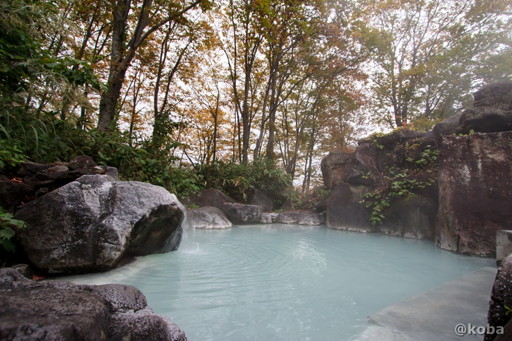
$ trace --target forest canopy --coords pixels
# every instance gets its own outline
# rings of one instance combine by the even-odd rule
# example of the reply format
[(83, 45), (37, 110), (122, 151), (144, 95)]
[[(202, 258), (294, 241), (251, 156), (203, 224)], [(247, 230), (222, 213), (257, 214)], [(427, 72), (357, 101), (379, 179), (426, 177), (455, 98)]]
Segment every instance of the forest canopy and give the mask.
[(316, 0), (310, 1), (288, 0), (190, 0), (180, 1), (158, 0), (11, 0), (0, 4), (0, 167), (7, 167), (23, 160), (45, 161), (68, 160), (74, 156), (84, 154), (93, 156), (97, 162), (117, 166), (125, 178), (154, 182), (184, 196), (208, 185), (235, 189), (236, 195), (243, 197), (245, 189), (261, 187), (281, 193), (293, 180), (304, 192), (313, 186), (318, 175), (318, 161), (330, 150), (351, 148), (356, 140), (368, 132), (405, 126), (416, 129), (429, 129), (437, 122), (455, 113), (471, 100), (471, 93), (483, 84), (512, 79), (512, 0), (466, 0), (452, 1), (430, 0)]

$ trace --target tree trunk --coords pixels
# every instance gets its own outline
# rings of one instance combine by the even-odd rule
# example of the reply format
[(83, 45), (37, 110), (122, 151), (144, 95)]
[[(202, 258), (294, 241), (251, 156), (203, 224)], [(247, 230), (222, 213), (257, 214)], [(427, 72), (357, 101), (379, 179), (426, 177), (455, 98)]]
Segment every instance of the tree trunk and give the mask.
[(248, 112), (242, 114), (242, 163), (247, 164), (248, 162), (248, 152), (250, 140), (250, 121), (248, 116)]
[(220, 101), (220, 90), (217, 83), (217, 91), (216, 104), (215, 111), (213, 117), (214, 122), (213, 141), (213, 151), (212, 162), (216, 164), (217, 158), (217, 154), (218, 124), (219, 109)]
[(268, 117), (268, 116), (265, 115), (269, 96), (271, 83), (269, 78), (269, 80), (267, 83), (266, 89), (264, 95), (263, 103), (261, 113), (261, 118), (259, 135), (256, 142), (256, 146), (255, 147), (253, 157), (255, 161), (261, 157), (261, 152), (263, 144), (263, 140), (265, 135), (265, 128)]
[(98, 130), (101, 132), (108, 132), (114, 130), (115, 126), (115, 120), (116, 108), (118, 100), (119, 99), (126, 72), (126, 69), (122, 70), (111, 70), (108, 83), (107, 89), (102, 95), (100, 101), (100, 106), (98, 122)]
[(97, 128), (101, 132), (109, 132), (115, 127), (115, 113), (116, 107), (124, 80), (126, 72), (131, 62), (135, 51), (132, 54), (132, 59), (125, 55), (129, 47), (125, 47), (127, 20), (131, 5), (131, 0), (117, 0), (113, 8), (113, 21), (112, 48), (109, 75), (107, 83), (107, 89), (102, 93), (100, 101), (98, 124)]
[(270, 71), (270, 99), (269, 103), (268, 126), (268, 137), (266, 149), (266, 158), (272, 161), (275, 157), (274, 149), (275, 137), (275, 128), (276, 115), (279, 97), (277, 86), (278, 68), (280, 60), (280, 55), (274, 57), (274, 59), (271, 64)]

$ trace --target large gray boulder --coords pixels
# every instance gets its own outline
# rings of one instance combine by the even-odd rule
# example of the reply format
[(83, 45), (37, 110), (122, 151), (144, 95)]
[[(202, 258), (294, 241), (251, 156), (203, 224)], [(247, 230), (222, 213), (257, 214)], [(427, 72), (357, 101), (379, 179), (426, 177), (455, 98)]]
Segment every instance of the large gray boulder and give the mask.
[(460, 126), (459, 126), (462, 113), (457, 113), (447, 118), (441, 122), (435, 125), (432, 131), (437, 141), (440, 142), (442, 137), (446, 135), (456, 134), (459, 130)]
[(225, 202), (221, 209), (231, 222), (235, 224), (244, 224), (259, 223), (261, 219), (262, 213), (262, 207), (257, 205), (249, 205), (237, 203), (231, 203)]
[(472, 107), (465, 110), (460, 119), (460, 124), (459, 133), (467, 133), (471, 131), (478, 132), (499, 132), (512, 130), (512, 82), (503, 82), (501, 83), (496, 83), (485, 86), (474, 94), (474, 103)]
[(236, 201), (225, 194), (221, 190), (210, 188), (208, 189), (204, 189), (195, 195), (191, 196), (188, 200), (190, 204), (196, 205), (200, 207), (209, 206), (213, 206), (218, 208), (222, 210), (224, 203), (233, 203)]
[(187, 339), (183, 331), (167, 318), (157, 315), (148, 307), (144, 295), (136, 288), (123, 285), (108, 285), (94, 286), (78, 285), (63, 281), (35, 282), (27, 279), (13, 269), (0, 269), (0, 336), (0, 340), (49, 341), (72, 341), (76, 340), (91, 341), (103, 340), (118, 341), (126, 340), (137, 341), (186, 341)]
[(323, 179), (324, 184), (327, 188), (331, 189), (335, 187), (339, 184), (344, 181), (347, 170), (353, 162), (354, 156), (354, 152), (347, 152), (339, 150), (331, 151), (326, 157), (322, 159), (321, 164), (321, 168)]
[(279, 213), (276, 219), (277, 223), (287, 224), (310, 225), (314, 226), (324, 224), (325, 222), (325, 215), (321, 213), (317, 213), (312, 211), (306, 210), (296, 210), (294, 211), (290, 211)]
[(260, 223), (265, 224), (269, 224), (276, 223), (279, 215), (279, 213), (275, 212), (263, 212), (261, 216)]
[[(332, 189), (327, 202), (327, 227), (336, 229), (365, 232), (379, 232), (399, 236), (423, 239), (434, 239), (435, 219), (437, 208), (437, 191), (435, 179), (436, 165), (417, 167), (414, 160), (424, 160), (424, 155), (435, 148), (435, 140), (432, 134), (403, 129), (399, 129), (387, 135), (374, 135), (360, 141), (354, 153), (340, 152), (332, 152), (321, 161), (325, 187)], [(385, 199), (391, 204), (383, 213), (385, 217), (381, 223), (374, 225), (370, 224), (371, 210), (364, 206), (373, 199), (365, 197), (369, 193), (377, 194), (382, 191), (392, 193), (392, 183), (399, 183), (398, 174), (399, 169), (409, 176), (409, 182), (419, 184), (409, 194), (400, 196), (390, 196)]]
[(200, 229), (224, 229), (231, 228), (232, 224), (222, 211), (216, 207), (212, 206), (206, 206), (201, 208), (191, 209), (187, 211), (187, 216), (190, 223), (193, 228)]
[[(439, 207), (436, 219), (436, 242), (439, 247), (460, 253), (483, 256), (494, 256), (496, 244), (495, 234), (498, 230), (509, 229), (512, 218), (512, 156), (512, 82), (502, 82), (485, 86), (474, 94), (474, 104), (462, 112), (458, 121), (454, 120), (451, 124), (447, 121), (441, 123), (433, 129), (438, 132), (438, 143), (440, 147), (439, 192)], [(443, 126), (451, 126), (444, 130)]]
[(462, 112), (452, 116), (439, 123), (432, 129), (438, 143), (441, 141), (442, 136), (462, 134), (468, 134), (472, 132), (499, 132), (512, 130), (512, 82), (502, 82), (488, 85), (474, 93), (474, 100), (473, 105)]
[(502, 82), (500, 83), (494, 83), (486, 86), (474, 93), (474, 101), (473, 105), (462, 112), (452, 116), (439, 123), (433, 129), (433, 133), (439, 143), (442, 136), (462, 134), (468, 134), (472, 132), (500, 132), (512, 130), (512, 82)]
[[(438, 247), (464, 254), (492, 257), (495, 253), (497, 230), (510, 229), (512, 217), (512, 96), (512, 81), (485, 86), (474, 94), (474, 102), (472, 106), (440, 123), (431, 132), (423, 133), (400, 128), (387, 135), (374, 135), (359, 141), (355, 153), (332, 152), (321, 162), (325, 187), (332, 190), (327, 203), (327, 224), (328, 228), (369, 232), (380, 232), (400, 236), (424, 239), (434, 239)], [(365, 208), (365, 203), (372, 208), (372, 203), (381, 205), (383, 221), (374, 227), (370, 223), (370, 210)]]
[(210, 188), (201, 191), (196, 195), (189, 199), (189, 203), (202, 207), (209, 206), (217, 207), (233, 224), (243, 224), (258, 223), (260, 222), (263, 209), (261, 205), (256, 205), (236, 203), (234, 199), (231, 198), (219, 190)]
[(137, 256), (165, 252), (177, 249), (181, 240), (182, 230), (181, 224), (185, 210), (175, 196), (163, 188), (146, 183), (127, 181), (121, 183), (106, 175), (86, 175), (25, 205), (16, 212), (16, 218), (27, 222), (29, 227), (18, 232), (19, 239), (30, 261), (41, 270), (51, 273), (81, 273), (113, 269), (123, 256)]

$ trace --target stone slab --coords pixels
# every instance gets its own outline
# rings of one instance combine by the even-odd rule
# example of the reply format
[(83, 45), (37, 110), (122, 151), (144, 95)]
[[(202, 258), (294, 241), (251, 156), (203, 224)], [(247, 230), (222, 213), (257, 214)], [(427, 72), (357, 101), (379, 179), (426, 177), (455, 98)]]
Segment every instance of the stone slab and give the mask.
[(417, 296), (383, 309), (369, 317), (370, 327), (360, 336), (359, 341), (382, 340), (405, 341), (460, 340), (482, 340), (483, 335), (470, 335), (458, 336), (455, 332), (455, 328), (459, 323), (468, 326), (486, 326), (490, 297), (496, 274), (497, 269), (492, 267), (484, 267)]

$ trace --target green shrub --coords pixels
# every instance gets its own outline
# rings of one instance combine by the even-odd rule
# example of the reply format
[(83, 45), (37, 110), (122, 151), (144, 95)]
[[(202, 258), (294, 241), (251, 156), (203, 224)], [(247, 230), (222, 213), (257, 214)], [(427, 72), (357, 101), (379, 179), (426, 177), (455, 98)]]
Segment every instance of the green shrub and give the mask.
[(94, 129), (86, 131), (78, 130), (72, 122), (60, 120), (50, 113), (41, 113), (38, 117), (28, 112), (19, 112), (14, 115), (4, 112), (3, 116), (0, 112), (0, 170), (6, 165), (12, 166), (27, 159), (39, 162), (69, 161), (79, 155), (89, 155), (99, 164), (117, 167), (123, 180), (132, 180), (152, 183), (163, 187), (183, 198), (195, 193), (202, 188), (200, 179), (193, 170), (176, 166), (176, 159), (167, 156), (166, 152), (156, 152), (142, 144), (130, 146), (128, 137), (121, 132), (101, 133)]
[(43, 112), (36, 115), (30, 111), (16, 110), (14, 111), (7, 111), (0, 112), (0, 139), (3, 139), (7, 145), (16, 147), (20, 153), (30, 160), (38, 162), (44, 162), (67, 161), (77, 155), (82, 155), (85, 146), (90, 143), (91, 137), (87, 132), (81, 130), (77, 130), (71, 122), (65, 121), (55, 118), (55, 114)]
[(89, 155), (99, 164), (115, 167), (118, 169), (121, 179), (147, 182), (164, 187), (171, 192), (175, 194), (180, 198), (185, 198), (197, 192), (202, 188), (201, 179), (192, 168), (182, 167), (176, 164), (177, 160), (173, 157), (169, 157), (165, 151), (154, 151), (148, 144), (143, 142), (135, 146), (130, 146), (128, 142), (128, 138), (125, 134), (117, 132), (109, 133), (102, 133), (95, 130), (90, 132), (89, 144), (81, 149), (84, 154)]
[(250, 193), (256, 189), (261, 190), (274, 200), (277, 206), (281, 205), (288, 197), (292, 182), (291, 177), (282, 169), (277, 166), (273, 161), (267, 160), (257, 160), (248, 164), (224, 163), (220, 162), (210, 165), (202, 165), (197, 168), (199, 175), (204, 181), (205, 188), (215, 188), (219, 189), (236, 200), (240, 201), (244, 201), (248, 200)]
[(14, 239), (17, 229), (25, 228), (26, 224), (22, 221), (13, 218), (13, 214), (6, 212), (0, 207), (0, 248), (6, 251), (11, 252), (15, 252), (15, 244)]
[(8, 167), (13, 167), (26, 160), (28, 158), (24, 154), (20, 147), (15, 143), (8, 141), (9, 140), (0, 139), (0, 171)]

